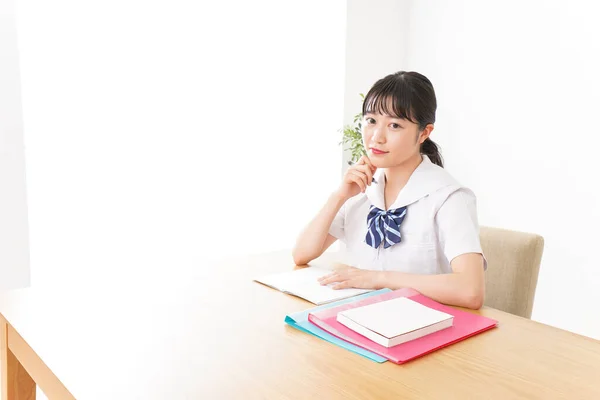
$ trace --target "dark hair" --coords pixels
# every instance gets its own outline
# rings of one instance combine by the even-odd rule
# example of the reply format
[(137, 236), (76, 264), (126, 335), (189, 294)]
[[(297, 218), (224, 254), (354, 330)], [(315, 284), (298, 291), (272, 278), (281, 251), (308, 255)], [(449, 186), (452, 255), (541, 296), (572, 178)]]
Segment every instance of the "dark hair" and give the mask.
[[(389, 75), (377, 81), (365, 96), (362, 109), (362, 114), (373, 113), (384, 114), (406, 119), (418, 124), (420, 132), (428, 125), (435, 123), (435, 115), (437, 104), (434, 88), (429, 79), (420, 73), (400, 71)], [(420, 152), (430, 158), (433, 163), (443, 167), (443, 160), (438, 145), (428, 137), (421, 145)], [(388, 100), (392, 99), (392, 110), (388, 109)]]

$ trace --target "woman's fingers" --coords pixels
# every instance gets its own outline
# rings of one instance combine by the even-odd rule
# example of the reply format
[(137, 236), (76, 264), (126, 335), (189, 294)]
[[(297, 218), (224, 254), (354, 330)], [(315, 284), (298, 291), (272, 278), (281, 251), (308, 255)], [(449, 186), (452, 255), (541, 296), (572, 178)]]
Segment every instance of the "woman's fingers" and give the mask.
[(331, 283), (339, 282), (339, 277), (337, 273), (333, 273), (322, 277), (318, 280), (321, 285), (327, 285)]
[(359, 171), (355, 170), (349, 170), (348, 173), (348, 177), (351, 181), (355, 183), (361, 188), (361, 192), (365, 192), (368, 185), (367, 180), (367, 178), (365, 174)]
[(373, 177), (373, 173), (369, 166), (365, 164), (366, 165), (356, 166), (355, 169), (362, 172), (367, 176), (368, 180), (367, 181), (369, 186), (372, 182)]
[(348, 280), (337, 284), (332, 287), (332, 289), (336, 290), (350, 288), (352, 287), (351, 281)]
[(358, 161), (361, 161), (360, 165), (368, 165), (368, 166), (373, 174), (377, 168), (377, 167), (374, 166), (371, 161), (367, 156), (362, 156), (360, 160)]

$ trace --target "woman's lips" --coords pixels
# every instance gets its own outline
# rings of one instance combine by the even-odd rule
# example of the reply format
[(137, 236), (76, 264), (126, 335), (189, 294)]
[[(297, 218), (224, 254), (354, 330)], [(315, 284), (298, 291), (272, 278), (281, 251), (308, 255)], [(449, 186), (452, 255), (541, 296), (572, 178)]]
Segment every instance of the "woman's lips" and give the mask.
[(374, 148), (370, 148), (371, 152), (374, 154), (379, 155), (386, 154), (389, 152), (384, 151)]

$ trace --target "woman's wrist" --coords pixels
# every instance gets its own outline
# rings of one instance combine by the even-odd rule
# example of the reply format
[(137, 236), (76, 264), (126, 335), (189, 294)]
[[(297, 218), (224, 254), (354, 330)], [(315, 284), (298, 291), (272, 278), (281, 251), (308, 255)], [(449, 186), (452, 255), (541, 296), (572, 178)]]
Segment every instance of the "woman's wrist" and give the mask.
[(398, 282), (399, 278), (402, 274), (402, 272), (394, 271), (376, 271), (375, 280), (375, 285), (377, 289), (381, 289), (386, 288), (393, 289), (393, 290), (402, 288), (403, 286)]
[(348, 199), (343, 196), (343, 193), (342, 195), (338, 189), (331, 194), (330, 199), (333, 199), (339, 207), (341, 207)]
[(387, 272), (388, 271), (375, 271), (375, 287), (377, 290), (385, 288), (389, 288), (389, 278)]

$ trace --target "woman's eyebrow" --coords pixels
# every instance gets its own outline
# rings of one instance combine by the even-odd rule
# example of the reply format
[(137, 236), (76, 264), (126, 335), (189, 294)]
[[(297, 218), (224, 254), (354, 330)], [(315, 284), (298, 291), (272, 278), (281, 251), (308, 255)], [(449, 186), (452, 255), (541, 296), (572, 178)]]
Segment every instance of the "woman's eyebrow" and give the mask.
[(375, 115), (379, 116), (379, 115), (390, 118), (391, 119), (405, 120), (406, 119), (401, 117), (395, 116), (393, 116), (385, 114), (376, 114), (372, 112), (368, 112), (365, 114), (365, 118), (367, 116), (375, 116)]

